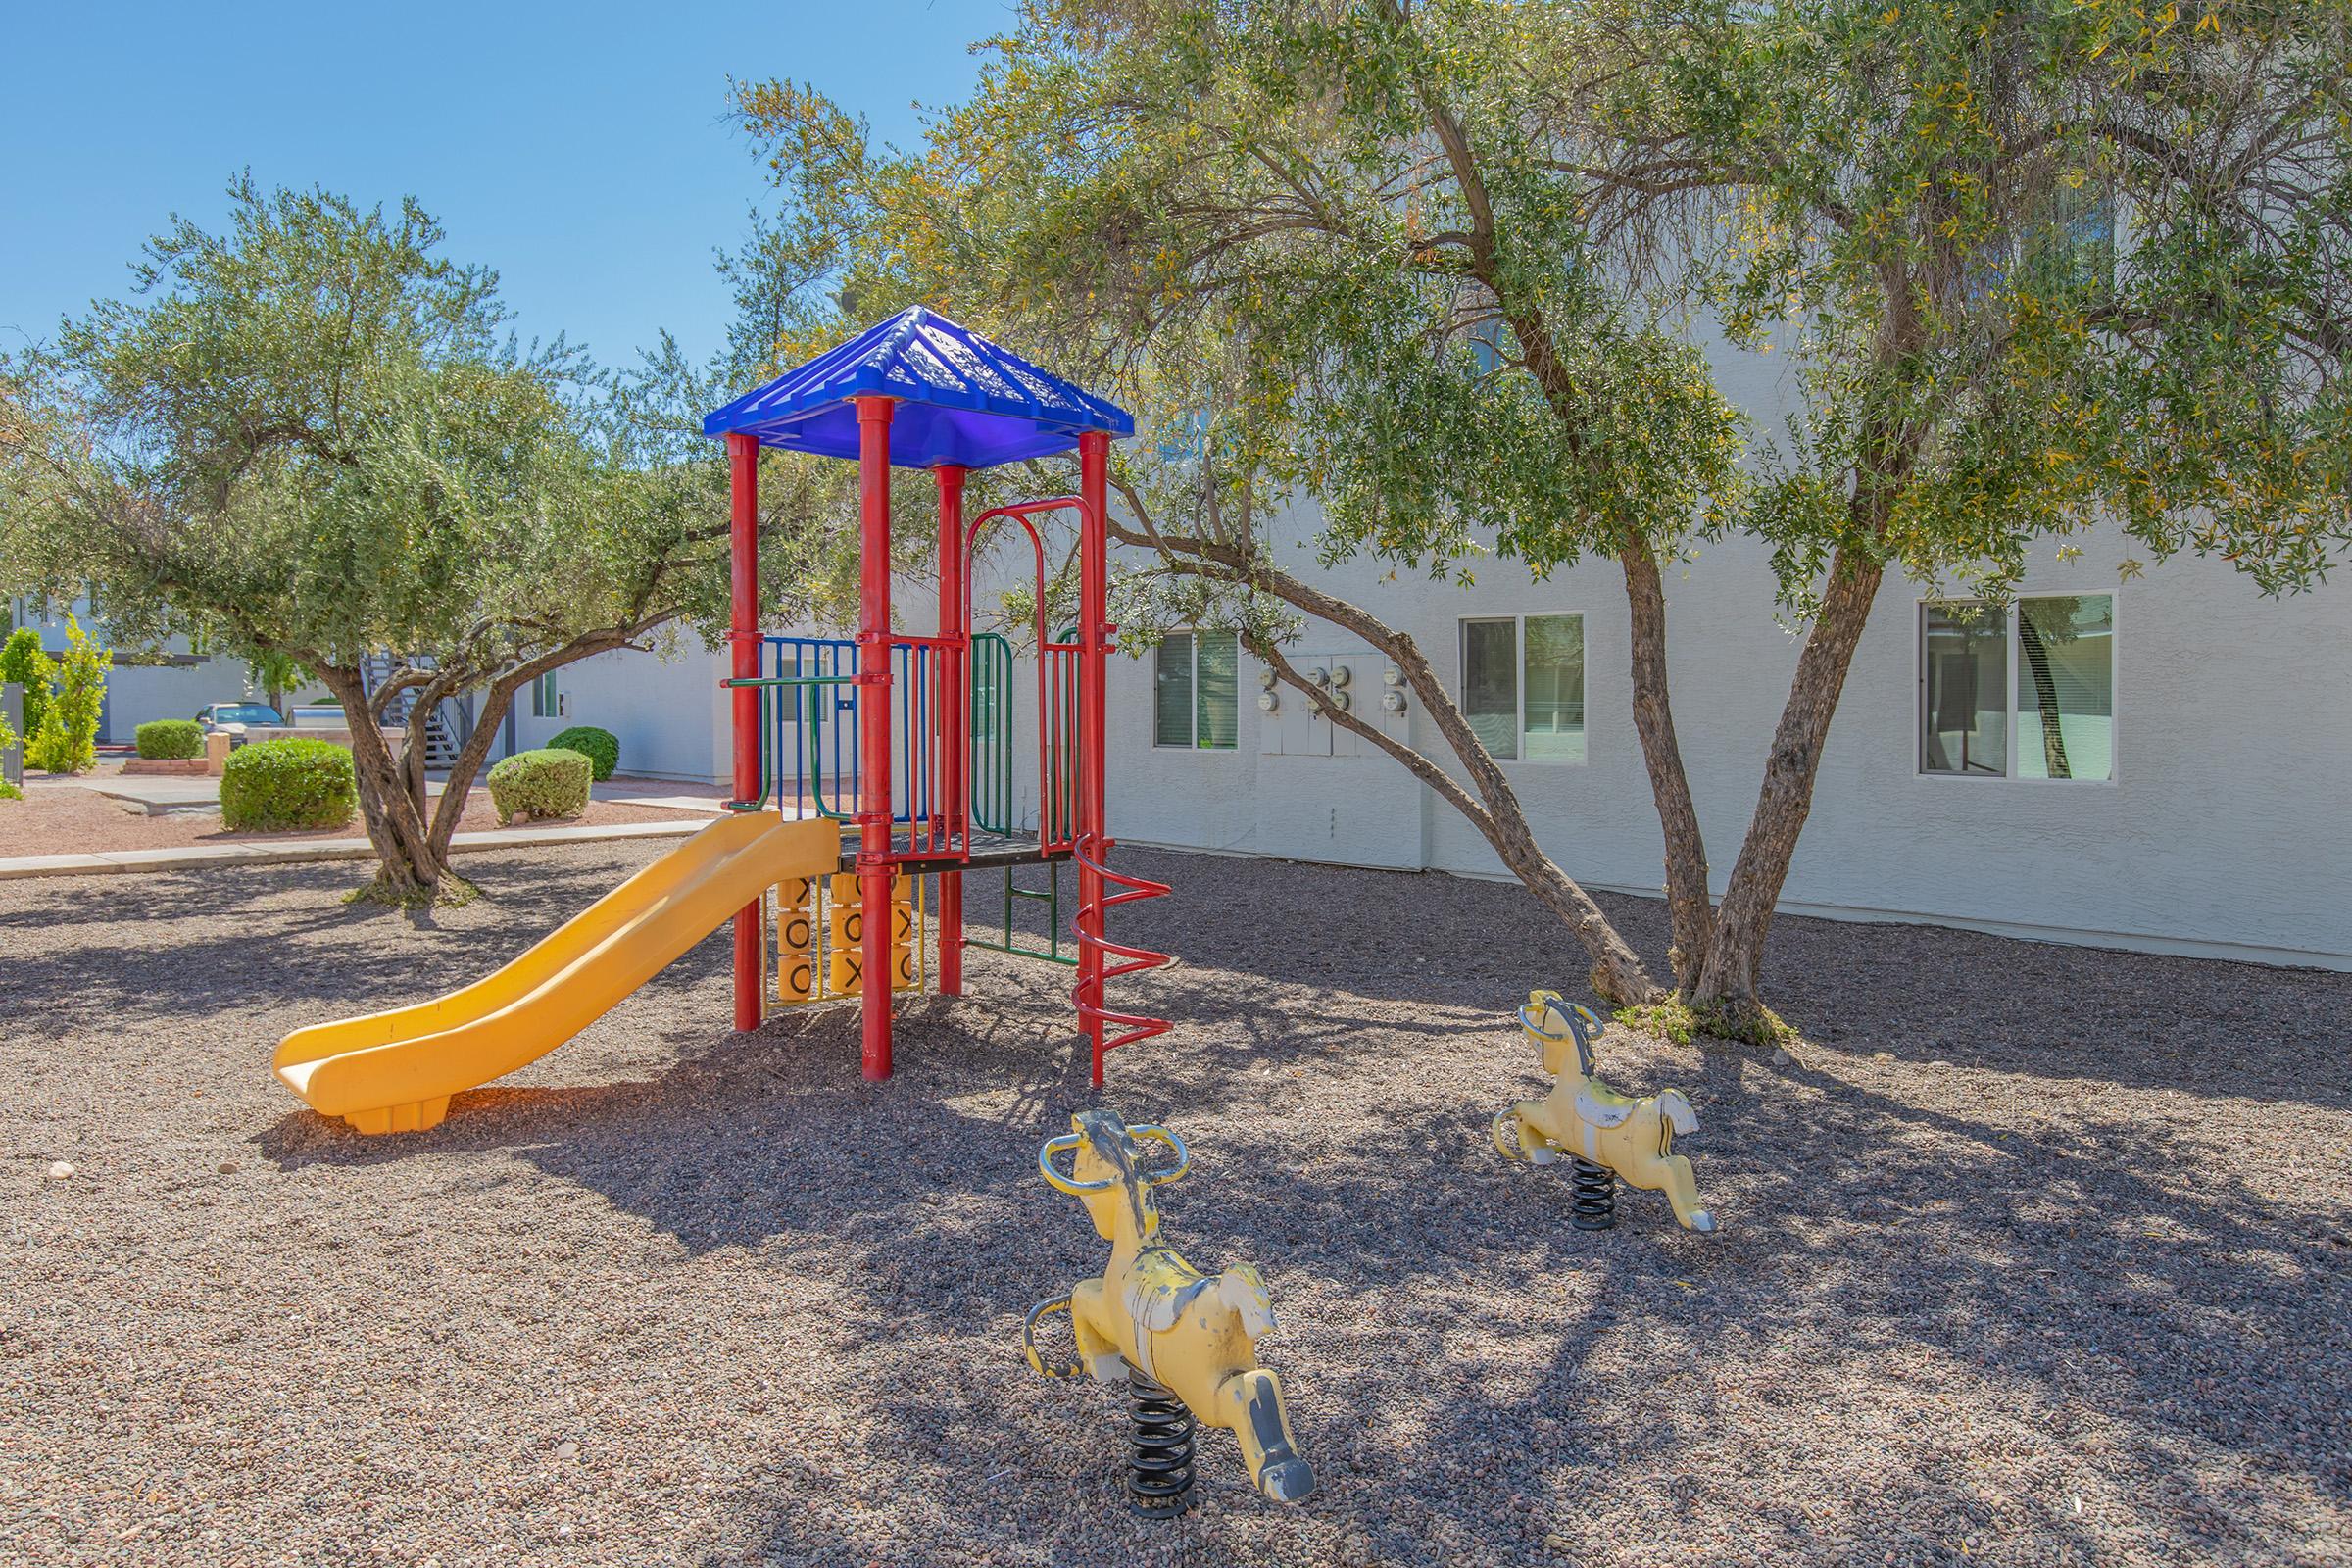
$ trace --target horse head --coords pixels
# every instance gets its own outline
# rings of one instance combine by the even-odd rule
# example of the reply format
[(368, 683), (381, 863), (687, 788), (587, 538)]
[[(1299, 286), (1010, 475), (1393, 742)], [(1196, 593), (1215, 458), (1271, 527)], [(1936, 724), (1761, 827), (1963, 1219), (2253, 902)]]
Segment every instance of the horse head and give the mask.
[[(1114, 1111), (1099, 1107), (1072, 1114), (1072, 1133), (1047, 1141), (1039, 1152), (1040, 1171), (1054, 1189), (1082, 1199), (1102, 1239), (1117, 1243), (1124, 1228), (1138, 1244), (1153, 1239), (1160, 1225), (1152, 1188), (1180, 1178), (1189, 1168), (1189, 1153), (1180, 1140), (1165, 1127), (1145, 1124), (1129, 1129)], [(1139, 1171), (1140, 1139), (1163, 1143), (1176, 1153), (1178, 1164), (1167, 1170)], [(1063, 1176), (1053, 1161), (1064, 1152), (1075, 1152), (1070, 1176)]]
[(1568, 1048), (1572, 1045), (1579, 1079), (1590, 1079), (1596, 1069), (1590, 1040), (1603, 1027), (1597, 1015), (1582, 1004), (1568, 1004), (1557, 991), (1539, 989), (1531, 991), (1528, 1003), (1518, 1010), (1524, 1031), (1542, 1047), (1544, 1070), (1557, 1078), (1568, 1066)]

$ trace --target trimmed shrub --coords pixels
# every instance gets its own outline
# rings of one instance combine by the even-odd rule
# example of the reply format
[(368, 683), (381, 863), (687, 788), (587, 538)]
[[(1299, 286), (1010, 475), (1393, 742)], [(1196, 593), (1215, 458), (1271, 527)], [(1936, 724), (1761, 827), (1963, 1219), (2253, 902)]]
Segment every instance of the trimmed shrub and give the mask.
[(350, 821), (357, 808), (356, 769), (351, 752), (326, 741), (288, 737), (244, 746), (231, 752), (224, 768), (220, 791), (224, 824), (231, 831), (279, 831), (338, 827)]
[(573, 751), (590, 758), (595, 781), (605, 781), (613, 776), (617, 766), (618, 745), (616, 737), (610, 732), (593, 726), (574, 726), (560, 732), (547, 743), (548, 749)]
[(498, 762), (489, 772), (487, 782), (498, 817), (503, 823), (519, 813), (533, 820), (579, 815), (590, 800), (591, 760), (582, 751), (550, 748), (517, 753)]
[(165, 719), (138, 724), (134, 732), (137, 757), (148, 760), (188, 760), (202, 757), (205, 747), (203, 727), (194, 720)]

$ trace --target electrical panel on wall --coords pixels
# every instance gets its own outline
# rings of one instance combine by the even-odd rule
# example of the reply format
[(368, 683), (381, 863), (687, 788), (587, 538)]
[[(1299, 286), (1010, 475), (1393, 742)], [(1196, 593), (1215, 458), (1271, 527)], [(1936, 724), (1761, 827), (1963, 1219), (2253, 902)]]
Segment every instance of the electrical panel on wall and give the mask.
[(1271, 668), (1260, 669), (1257, 699), (1260, 754), (1307, 757), (1348, 757), (1380, 755), (1377, 746), (1330, 719), (1328, 711), (1338, 710), (1377, 724), (1382, 733), (1402, 741), (1409, 731), (1409, 708), (1399, 678), (1385, 658), (1360, 649), (1326, 653), (1303, 650), (1288, 654), (1293, 666), (1316, 688), (1312, 697), (1275, 679)]

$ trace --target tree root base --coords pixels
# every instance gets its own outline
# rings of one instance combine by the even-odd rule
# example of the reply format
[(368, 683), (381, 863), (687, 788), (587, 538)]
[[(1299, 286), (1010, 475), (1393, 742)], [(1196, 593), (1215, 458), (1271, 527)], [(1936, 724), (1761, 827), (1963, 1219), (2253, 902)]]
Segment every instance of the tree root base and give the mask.
[(453, 872), (445, 872), (437, 884), (431, 887), (397, 884), (381, 874), (344, 896), (346, 905), (369, 904), (399, 909), (456, 908), (471, 903), (482, 893), (477, 886)]
[(1758, 1004), (1696, 1003), (1678, 995), (1658, 1002), (1617, 1009), (1612, 1020), (1684, 1046), (1705, 1039), (1747, 1045), (1764, 1050), (1790, 1049), (1804, 1044), (1797, 1031), (1770, 1009)]

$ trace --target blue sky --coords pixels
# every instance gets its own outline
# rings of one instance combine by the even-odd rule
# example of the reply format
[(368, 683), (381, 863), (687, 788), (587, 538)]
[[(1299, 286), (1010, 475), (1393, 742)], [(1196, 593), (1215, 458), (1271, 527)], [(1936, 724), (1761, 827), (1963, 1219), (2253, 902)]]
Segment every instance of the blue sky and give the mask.
[(264, 186), (323, 184), (371, 203), (414, 193), (446, 224), (450, 256), (496, 267), (525, 334), (567, 332), (607, 363), (623, 363), (665, 326), (698, 358), (721, 345), (730, 304), (710, 258), (743, 235), (747, 206), (763, 195), (760, 168), (724, 121), (728, 77), (807, 79), (870, 120), (881, 138), (911, 142), (920, 123), (912, 106), (958, 98), (976, 74), (967, 45), (1009, 24), (1005, 0), (800, 0), (728, 8), (433, 2), (393, 5), (9, 5), (0, 111), (0, 349), (53, 335), (59, 316), (126, 290), (139, 244), (175, 210), (211, 227), (220, 218), (226, 178), (248, 165)]

